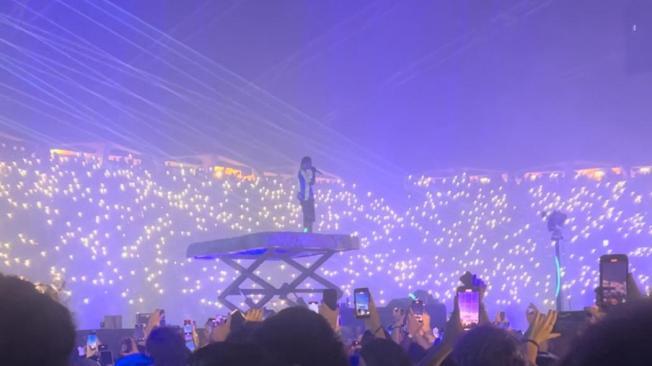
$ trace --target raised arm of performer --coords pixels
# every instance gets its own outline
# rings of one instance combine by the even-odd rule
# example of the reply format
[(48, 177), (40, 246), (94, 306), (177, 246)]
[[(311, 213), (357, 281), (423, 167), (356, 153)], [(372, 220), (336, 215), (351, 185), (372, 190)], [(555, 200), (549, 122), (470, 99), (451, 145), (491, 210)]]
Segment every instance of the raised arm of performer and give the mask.
[(313, 185), (315, 184), (315, 177), (317, 172), (316, 168), (314, 168), (310, 157), (306, 156), (301, 161), (299, 172), (298, 171), (299, 189), (298, 198), (301, 204), (303, 217), (303, 232), (312, 232), (315, 219), (315, 211)]

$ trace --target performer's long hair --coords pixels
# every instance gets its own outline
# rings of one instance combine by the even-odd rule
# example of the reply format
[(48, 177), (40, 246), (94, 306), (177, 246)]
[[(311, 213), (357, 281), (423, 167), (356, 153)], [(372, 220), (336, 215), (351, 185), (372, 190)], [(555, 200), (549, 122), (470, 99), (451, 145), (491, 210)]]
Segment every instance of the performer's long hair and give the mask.
[(312, 167), (312, 162), (311, 157), (307, 156), (306, 156), (302, 158), (300, 165), (300, 170), (306, 169)]

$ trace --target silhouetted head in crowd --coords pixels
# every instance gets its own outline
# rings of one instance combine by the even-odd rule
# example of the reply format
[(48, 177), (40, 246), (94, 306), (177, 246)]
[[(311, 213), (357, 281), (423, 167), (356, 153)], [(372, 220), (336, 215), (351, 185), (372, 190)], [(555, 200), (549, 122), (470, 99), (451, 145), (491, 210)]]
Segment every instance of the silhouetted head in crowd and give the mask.
[(262, 326), (262, 322), (244, 322), (241, 326), (231, 330), (231, 331), (227, 337), (226, 341), (232, 343), (251, 343), (253, 339), (253, 336), (256, 330)]
[(281, 311), (277, 314), (265, 320), (262, 325), (254, 334), (255, 341), (262, 347), (264, 352), (272, 358), (275, 363), (279, 363), (297, 366), (348, 366), (348, 360), (342, 345), (325, 319), (320, 315), (302, 307), (292, 307)]
[(67, 365), (74, 348), (75, 330), (70, 313), (66, 307), (47, 296), (36, 291), (34, 284), (17, 278), (0, 274), (0, 365), (40, 366), (45, 365), (54, 366)]
[(646, 299), (614, 308), (604, 319), (588, 328), (581, 337), (576, 340), (571, 350), (561, 363), (562, 366), (591, 366), (616, 365), (640, 366), (652, 364), (652, 300)]
[(361, 366), (411, 366), (412, 364), (408, 356), (398, 344), (390, 340), (376, 338), (376, 339), (364, 343), (360, 351), (361, 361)]
[(505, 330), (490, 326), (481, 326), (471, 330), (464, 334), (455, 346), (452, 356), (455, 366), (525, 366), (528, 364), (526, 356), (523, 353), (522, 343), (511, 333)]
[(158, 327), (151, 331), (146, 341), (146, 346), (147, 352), (154, 361), (154, 366), (185, 366), (191, 352), (186, 348), (184, 340), (180, 330), (170, 327)]
[(259, 346), (249, 343), (239, 343), (219, 342), (210, 344), (195, 351), (190, 358), (189, 366), (269, 366), (264, 357), (263, 353)]

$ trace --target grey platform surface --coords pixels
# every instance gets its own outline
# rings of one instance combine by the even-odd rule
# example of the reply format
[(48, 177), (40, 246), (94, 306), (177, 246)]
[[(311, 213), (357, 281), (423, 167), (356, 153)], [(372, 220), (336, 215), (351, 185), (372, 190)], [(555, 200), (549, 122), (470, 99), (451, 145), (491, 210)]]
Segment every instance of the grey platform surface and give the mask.
[(187, 257), (202, 259), (222, 258), (245, 259), (254, 259), (259, 256), (267, 254), (269, 259), (274, 259), (278, 256), (288, 256), (297, 257), (308, 256), (327, 251), (338, 252), (359, 249), (359, 239), (349, 235), (294, 232), (261, 232), (236, 237), (220, 239), (190, 244), (187, 250)]

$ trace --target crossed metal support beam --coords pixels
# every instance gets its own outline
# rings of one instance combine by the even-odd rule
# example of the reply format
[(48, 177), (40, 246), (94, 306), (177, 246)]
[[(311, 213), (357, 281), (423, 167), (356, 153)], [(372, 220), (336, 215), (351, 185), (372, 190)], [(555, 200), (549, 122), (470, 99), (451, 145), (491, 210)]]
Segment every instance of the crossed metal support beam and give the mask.
[[(292, 300), (287, 295), (302, 293), (308, 294), (313, 293), (320, 293), (325, 289), (332, 289), (336, 290), (339, 298), (342, 294), (341, 290), (334, 284), (316, 273), (320, 266), (334, 255), (335, 251), (318, 250), (314, 252), (313, 256), (320, 256), (308, 266), (303, 265), (294, 259), (296, 253), (290, 252), (280, 254), (268, 251), (257, 258), (246, 267), (231, 258), (225, 257), (220, 258), (223, 262), (239, 272), (239, 276), (225, 289), (218, 295), (218, 300), (231, 311), (240, 308), (229, 300), (229, 296), (245, 296), (245, 302), (249, 307), (261, 308), (276, 296), (293, 306), (298, 304)], [(255, 273), (262, 264), (270, 260), (278, 260), (284, 262), (299, 271), (299, 275), (290, 282), (283, 283), (280, 287), (276, 287)], [(303, 282), (309, 278), (324, 286), (324, 288), (316, 289), (298, 288)], [(261, 289), (241, 288), (242, 284), (248, 279), (261, 286)], [(249, 295), (262, 295), (261, 299), (253, 301)]]

